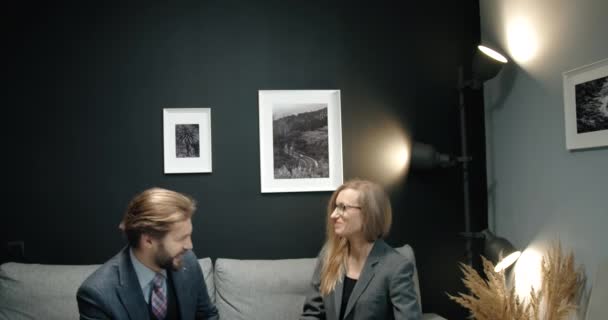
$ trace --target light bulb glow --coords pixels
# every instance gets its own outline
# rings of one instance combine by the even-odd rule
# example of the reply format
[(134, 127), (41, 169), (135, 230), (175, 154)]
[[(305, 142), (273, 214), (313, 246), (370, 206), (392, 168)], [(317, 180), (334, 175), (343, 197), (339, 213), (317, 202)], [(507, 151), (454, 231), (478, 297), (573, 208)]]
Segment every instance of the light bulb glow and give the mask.
[(382, 124), (377, 126), (370, 126), (361, 130), (358, 140), (357, 155), (360, 167), (357, 168), (359, 177), (373, 180), (386, 187), (390, 187), (399, 182), (408, 172), (410, 160), (410, 140), (408, 135), (404, 129), (402, 124), (390, 117), (388, 113), (372, 114), (365, 120), (374, 123)]
[(512, 57), (519, 62), (525, 62), (530, 60), (536, 56), (538, 45), (538, 40), (535, 29), (529, 22), (529, 21), (523, 18), (517, 18), (508, 23), (507, 28), (507, 39), (509, 51)]
[(515, 290), (519, 297), (526, 299), (530, 296), (531, 289), (539, 290), (541, 283), (541, 267), (542, 255), (539, 251), (529, 248), (522, 253), (514, 267), (515, 277)]
[(495, 272), (499, 272), (507, 268), (515, 262), (521, 255), (521, 251), (517, 251), (512, 253), (503, 259), (495, 266), (494, 270)]
[(403, 167), (407, 166), (407, 165), (409, 161), (409, 148), (403, 143), (401, 143), (396, 149), (394, 152), (393, 161), (395, 163), (395, 167), (399, 168), (399, 170), (403, 169)]
[(479, 45), (478, 48), (481, 51), (485, 54), (493, 59), (502, 63), (507, 63), (508, 61), (503, 55), (492, 49), (482, 45)]
[(400, 136), (388, 136), (383, 144), (383, 154), (381, 158), (384, 160), (384, 164), (380, 165), (386, 170), (392, 175), (396, 176), (401, 174), (406, 167), (408, 167), (409, 161), (409, 148), (407, 144), (404, 139)]

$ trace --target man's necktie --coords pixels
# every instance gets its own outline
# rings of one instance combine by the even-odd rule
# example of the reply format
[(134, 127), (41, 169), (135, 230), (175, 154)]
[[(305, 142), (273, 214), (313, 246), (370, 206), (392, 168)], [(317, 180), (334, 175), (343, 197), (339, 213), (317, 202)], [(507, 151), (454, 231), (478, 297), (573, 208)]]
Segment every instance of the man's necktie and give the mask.
[(152, 289), (150, 301), (151, 308), (152, 312), (157, 319), (161, 320), (165, 318), (167, 311), (167, 297), (164, 287), (163, 289), (164, 277), (161, 273), (157, 273), (152, 281)]

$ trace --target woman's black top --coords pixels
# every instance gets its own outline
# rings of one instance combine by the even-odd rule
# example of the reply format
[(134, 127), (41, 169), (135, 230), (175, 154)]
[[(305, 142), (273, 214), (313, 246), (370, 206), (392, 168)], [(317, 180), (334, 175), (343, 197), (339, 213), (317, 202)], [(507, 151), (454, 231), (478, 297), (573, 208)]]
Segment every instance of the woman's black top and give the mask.
[(352, 279), (346, 276), (345, 277), (344, 282), (342, 299), (341, 304), (339, 320), (344, 318), (344, 313), (346, 309), (349, 298), (355, 285), (357, 281), (356, 279)]

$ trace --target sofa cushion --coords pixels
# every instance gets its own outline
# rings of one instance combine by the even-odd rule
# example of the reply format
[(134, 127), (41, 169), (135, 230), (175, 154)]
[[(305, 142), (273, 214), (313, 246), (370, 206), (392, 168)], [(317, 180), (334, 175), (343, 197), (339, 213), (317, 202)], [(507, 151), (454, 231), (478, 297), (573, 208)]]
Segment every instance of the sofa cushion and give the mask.
[(253, 260), (217, 259), (215, 265), (216, 304), (222, 319), (236, 320), (243, 319), (249, 320), (254, 319), (275, 320), (297, 319), (301, 312), (305, 298), (310, 290), (310, 282), (316, 262), (314, 258), (307, 259)]
[[(0, 266), (0, 319), (18, 320), (23, 319), (78, 319), (78, 312), (76, 300), (76, 293), (79, 286), (92, 272), (101, 265), (46, 265), (36, 264), (6, 263)], [(212, 264), (209, 258), (199, 260), (212, 301), (215, 295), (215, 287), (213, 283), (213, 275)]]
[(413, 250), (409, 245), (406, 244), (400, 247), (396, 248), (395, 248), (399, 253), (409, 258), (410, 258), (410, 260), (414, 262), (414, 274), (413, 278), (414, 282), (414, 285), (418, 299), (420, 310), (422, 305), (419, 283), (419, 281), (415, 257)]
[(198, 260), (203, 272), (204, 279), (207, 289), (210, 298), (213, 303), (215, 303), (215, 288), (213, 270), (213, 266), (212, 262), (210, 258), (204, 258)]
[(99, 265), (69, 266), (11, 263), (7, 263), (0, 266), (0, 319), (78, 319), (78, 313), (76, 299), (76, 293), (79, 286)]
[[(310, 283), (316, 262), (316, 258), (302, 259), (268, 260), (247, 260), (219, 259), (215, 262), (216, 304), (222, 319), (263, 319), (273, 320), (297, 319), (301, 313), (304, 300), (310, 289)], [(400, 253), (410, 258), (415, 263), (415, 257), (412, 249), (408, 244), (395, 249)], [(417, 272), (415, 267), (414, 272), (414, 284), (420, 302), (420, 292)]]

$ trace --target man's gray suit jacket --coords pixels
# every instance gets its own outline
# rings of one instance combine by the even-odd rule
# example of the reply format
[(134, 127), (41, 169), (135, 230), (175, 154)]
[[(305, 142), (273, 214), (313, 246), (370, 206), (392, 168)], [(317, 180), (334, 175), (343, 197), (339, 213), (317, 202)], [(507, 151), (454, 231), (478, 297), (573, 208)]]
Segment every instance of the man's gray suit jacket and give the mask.
[[(140, 284), (132, 264), (128, 246), (99, 268), (84, 281), (77, 292), (77, 301), (81, 320), (98, 319), (135, 320), (150, 319), (149, 308), (144, 298)], [(169, 271), (172, 278), (180, 318), (184, 320), (197, 319), (219, 319), (217, 308), (210, 302), (202, 271), (195, 255), (192, 251), (188, 251), (182, 258), (182, 267), (176, 271)]]

